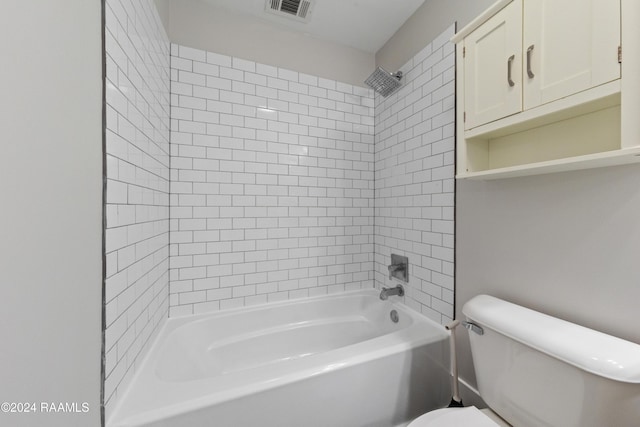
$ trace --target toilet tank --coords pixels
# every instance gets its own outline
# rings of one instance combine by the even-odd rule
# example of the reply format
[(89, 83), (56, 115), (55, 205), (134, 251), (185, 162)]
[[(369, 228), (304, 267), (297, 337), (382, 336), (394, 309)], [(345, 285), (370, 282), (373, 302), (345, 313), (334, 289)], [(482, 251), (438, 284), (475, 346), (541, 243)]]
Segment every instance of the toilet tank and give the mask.
[(486, 295), (479, 295), (467, 302), (462, 310), (468, 321), (479, 326), (483, 333), (468, 327), (474, 366), (480, 395), (491, 408), (512, 425), (519, 427), (640, 427), (640, 345), (565, 321)]

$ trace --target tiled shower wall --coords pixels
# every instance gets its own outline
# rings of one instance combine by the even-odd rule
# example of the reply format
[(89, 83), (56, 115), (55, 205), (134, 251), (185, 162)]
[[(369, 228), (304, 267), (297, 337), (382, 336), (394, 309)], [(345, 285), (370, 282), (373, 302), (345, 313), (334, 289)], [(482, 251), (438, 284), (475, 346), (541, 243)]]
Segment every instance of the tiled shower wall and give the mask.
[(106, 213), (105, 354), (105, 370), (104, 399), (108, 418), (118, 395), (124, 390), (160, 323), (168, 315), (169, 164), (169, 43), (152, 0), (107, 0), (105, 9), (106, 87), (106, 154), (107, 168)]
[(449, 40), (456, 30), (453, 25), (400, 68), (405, 73), (402, 89), (385, 99), (376, 94), (375, 116), (375, 286), (390, 286), (397, 282), (389, 280), (387, 267), (392, 253), (408, 256), (410, 277), (406, 289), (405, 303), (438, 322), (445, 322), (453, 317), (454, 287), (454, 200), (455, 146), (454, 142), (455, 98), (455, 63), (454, 46)]
[(373, 267), (374, 101), (370, 90), (266, 65), (172, 44), (171, 69), (171, 138), (170, 315), (182, 315), (373, 286)]

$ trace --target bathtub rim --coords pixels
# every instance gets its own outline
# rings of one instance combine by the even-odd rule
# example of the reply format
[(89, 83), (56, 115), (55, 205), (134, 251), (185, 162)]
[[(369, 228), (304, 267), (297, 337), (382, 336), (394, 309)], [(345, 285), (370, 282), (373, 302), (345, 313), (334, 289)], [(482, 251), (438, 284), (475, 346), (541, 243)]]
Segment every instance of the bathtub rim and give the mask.
[[(141, 379), (164, 384), (172, 384), (154, 378), (157, 355), (167, 336), (181, 326), (192, 322), (224, 317), (240, 313), (248, 313), (270, 308), (287, 306), (322, 299), (343, 298), (360, 295), (378, 297), (379, 291), (373, 288), (355, 290), (246, 306), (220, 311), (165, 318), (139, 366), (106, 422), (106, 427), (115, 427), (126, 426), (130, 423), (155, 422), (186, 412), (199, 410), (209, 406), (226, 402), (240, 397), (258, 393), (328, 372), (337, 371), (355, 366), (359, 364), (405, 352), (421, 346), (449, 339), (450, 333), (440, 324), (405, 304), (400, 300), (384, 301), (394, 307), (412, 316), (412, 323), (405, 328), (370, 340), (350, 345), (326, 354), (317, 355), (317, 360), (331, 359), (330, 355), (343, 352), (351, 346), (374, 347), (365, 352), (358, 353), (341, 359), (339, 363), (315, 363), (314, 366), (285, 373), (275, 378), (240, 385), (228, 390), (211, 392), (184, 400), (153, 408), (143, 407), (136, 411), (128, 410), (121, 414), (126, 407), (125, 402), (130, 395), (140, 387), (134, 387)], [(382, 347), (375, 345), (392, 335), (406, 339)], [(431, 333), (427, 335), (417, 335), (418, 329), (428, 323)], [(188, 382), (194, 384), (201, 384), (211, 381), (211, 377)]]
[[(312, 296), (308, 297), (302, 297), (285, 300), (261, 303), (238, 307), (195, 314), (188, 314), (165, 318), (168, 324), (166, 328), (170, 328), (167, 332), (172, 331), (187, 323), (196, 322), (218, 317), (225, 317), (240, 313), (249, 313), (266, 308), (284, 307), (309, 302), (326, 299), (346, 297), (360, 295), (367, 295), (379, 297), (379, 290), (373, 289), (361, 289), (338, 292)], [(399, 303), (403, 308), (408, 309), (412, 312), (437, 324), (438, 323), (430, 319), (398, 300), (394, 300), (390, 301), (393, 305)]]

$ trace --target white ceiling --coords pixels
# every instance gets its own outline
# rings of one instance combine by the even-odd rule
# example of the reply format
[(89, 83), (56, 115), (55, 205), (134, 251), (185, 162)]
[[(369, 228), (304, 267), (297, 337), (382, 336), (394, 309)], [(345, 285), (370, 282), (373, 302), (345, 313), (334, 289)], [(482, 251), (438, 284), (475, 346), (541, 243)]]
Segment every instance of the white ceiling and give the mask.
[(272, 22), (277, 25), (319, 38), (373, 53), (377, 52), (386, 42), (422, 4), (426, 0), (312, 0), (313, 4), (312, 12), (309, 22), (303, 23), (287, 17), (281, 17), (265, 12), (265, 0), (204, 0), (211, 5), (240, 14), (249, 15)]

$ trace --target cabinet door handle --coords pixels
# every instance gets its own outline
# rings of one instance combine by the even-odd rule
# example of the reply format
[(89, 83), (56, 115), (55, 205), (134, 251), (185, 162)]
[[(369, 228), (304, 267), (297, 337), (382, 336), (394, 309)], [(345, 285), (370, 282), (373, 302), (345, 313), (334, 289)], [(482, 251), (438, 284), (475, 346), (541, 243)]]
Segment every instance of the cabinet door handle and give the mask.
[(508, 83), (510, 87), (513, 87), (515, 84), (513, 80), (512, 79), (512, 64), (515, 58), (515, 55), (511, 55), (508, 59)]
[(534, 49), (534, 45), (532, 45), (528, 47), (527, 52), (527, 73), (529, 78), (534, 78), (535, 76), (531, 69), (531, 59), (532, 53)]

